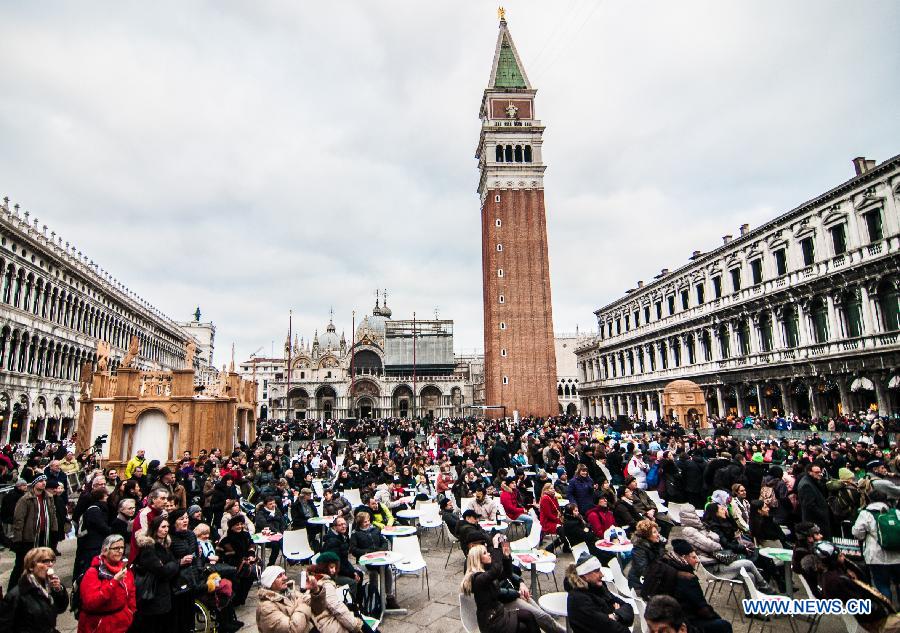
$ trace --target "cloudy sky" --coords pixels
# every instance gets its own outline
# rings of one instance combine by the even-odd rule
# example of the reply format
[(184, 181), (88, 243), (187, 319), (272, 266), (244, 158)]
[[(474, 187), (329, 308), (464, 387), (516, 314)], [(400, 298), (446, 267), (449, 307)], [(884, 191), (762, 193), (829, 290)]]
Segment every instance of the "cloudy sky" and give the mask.
[[(187, 319), (197, 305), (216, 323), (219, 364), (234, 340), (239, 360), (284, 341), (289, 308), (302, 335), (324, 328), (333, 305), (338, 329), (350, 332), (351, 311), (369, 312), (376, 288), (387, 288), (395, 318), (439, 314), (455, 320), (458, 352), (482, 348), (480, 245), (476, 160), (480, 95), (487, 83), (497, 32), (496, 3), (366, 0), (319, 3), (300, 1), (91, 2), (39, 3), (3, 1), (0, 28), (0, 195), (6, 194), (173, 318)], [(663, 268), (682, 265), (693, 249), (710, 250), (746, 221), (753, 227), (851, 177), (854, 155), (883, 160), (899, 152), (900, 4), (894, 0), (706, 2), (598, 0), (506, 1), (510, 29), (538, 95), (537, 112), (545, 124), (546, 193), (556, 331), (596, 329), (592, 311)]]

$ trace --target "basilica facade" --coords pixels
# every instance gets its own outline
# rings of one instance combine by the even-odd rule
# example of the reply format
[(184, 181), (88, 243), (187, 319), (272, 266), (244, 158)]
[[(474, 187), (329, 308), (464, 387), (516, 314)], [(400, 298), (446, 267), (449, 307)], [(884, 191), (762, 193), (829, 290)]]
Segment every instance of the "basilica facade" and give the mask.
[(663, 391), (668, 383), (683, 378), (699, 385), (704, 396), (690, 416), (790, 413), (815, 417), (874, 411), (884, 415), (900, 413), (900, 156), (878, 163), (861, 158), (854, 159), (855, 177), (754, 229), (742, 225), (738, 236), (725, 235), (721, 245), (708, 252), (695, 251), (689, 262), (675, 270), (662, 270), (650, 283), (639, 282), (622, 296), (597, 310), (598, 334), (577, 347), (581, 408), (585, 415), (658, 417), (672, 413), (664, 405)]
[(321, 333), (316, 330), (311, 338), (295, 337), (286, 341), (284, 358), (252, 358), (240, 364), (241, 376), (255, 379), (259, 385), (259, 417), (274, 419), (315, 419), (445, 417), (468, 415), (473, 401), (472, 387), (478, 364), (455, 359), (453, 348), (453, 320), (415, 319), (394, 320), (385, 299), (384, 306), (378, 300), (371, 313), (362, 319), (349, 339), (344, 333), (338, 334), (332, 318)]

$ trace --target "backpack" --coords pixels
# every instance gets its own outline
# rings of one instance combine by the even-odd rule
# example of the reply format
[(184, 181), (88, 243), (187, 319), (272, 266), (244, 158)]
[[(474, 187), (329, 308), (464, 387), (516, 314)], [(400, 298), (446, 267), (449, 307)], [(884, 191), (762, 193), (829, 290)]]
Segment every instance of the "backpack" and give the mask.
[(367, 583), (360, 583), (357, 588), (356, 596), (352, 598), (348, 592), (345, 596), (345, 603), (352, 612), (359, 617), (365, 615), (370, 617), (377, 618), (381, 615), (382, 607), (382, 597), (375, 583), (369, 582)]
[(646, 476), (646, 480), (647, 488), (649, 489), (653, 488), (654, 490), (659, 484), (659, 463), (654, 463), (650, 468)]
[(878, 543), (884, 550), (891, 551), (900, 551), (900, 514), (896, 509), (889, 509), (882, 512), (869, 511), (875, 519), (876, 527), (876, 539)]
[(759, 499), (763, 501), (770, 509), (778, 507), (779, 504), (773, 487), (762, 485), (760, 491), (760, 495)]
[(842, 520), (849, 517), (857, 507), (854, 502), (850, 493), (845, 488), (841, 488), (836, 494), (829, 496), (826, 500), (828, 506), (832, 513), (837, 519)]

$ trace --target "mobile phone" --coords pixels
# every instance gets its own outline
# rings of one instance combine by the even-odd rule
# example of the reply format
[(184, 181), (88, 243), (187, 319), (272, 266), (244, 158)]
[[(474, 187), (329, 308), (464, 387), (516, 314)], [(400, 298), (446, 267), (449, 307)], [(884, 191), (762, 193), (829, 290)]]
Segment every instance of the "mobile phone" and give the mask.
[(305, 570), (301, 572), (299, 580), (299, 587), (301, 591), (305, 591), (307, 583), (307, 572)]

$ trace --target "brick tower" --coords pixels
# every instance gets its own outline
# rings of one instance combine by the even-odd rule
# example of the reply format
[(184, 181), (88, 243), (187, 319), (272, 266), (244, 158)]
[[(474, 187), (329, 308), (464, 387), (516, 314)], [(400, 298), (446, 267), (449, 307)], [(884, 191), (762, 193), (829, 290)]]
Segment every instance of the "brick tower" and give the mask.
[(558, 414), (557, 381), (553, 334), (550, 280), (543, 187), (542, 136), (544, 128), (534, 114), (535, 89), (530, 84), (505, 21), (501, 15), (497, 42), (488, 86), (484, 92), (480, 113), (482, 125), (476, 157), (479, 161), (480, 177), (478, 188), (481, 203), (485, 362), (485, 405), (503, 405), (508, 416), (517, 410), (520, 415), (550, 416)]

